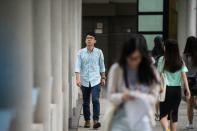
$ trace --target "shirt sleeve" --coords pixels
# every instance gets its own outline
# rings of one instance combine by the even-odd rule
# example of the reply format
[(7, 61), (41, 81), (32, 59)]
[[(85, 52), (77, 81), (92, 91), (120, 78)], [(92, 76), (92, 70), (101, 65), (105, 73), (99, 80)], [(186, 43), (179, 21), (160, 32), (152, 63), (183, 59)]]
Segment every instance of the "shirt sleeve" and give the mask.
[(81, 63), (80, 50), (77, 54), (77, 56), (75, 66), (75, 71), (76, 73), (80, 73), (81, 69)]
[(104, 56), (103, 53), (100, 49), (100, 55), (99, 62), (100, 70), (101, 74), (103, 72), (105, 72)]
[(188, 68), (186, 67), (185, 63), (184, 63), (181, 69), (182, 72), (188, 72)]

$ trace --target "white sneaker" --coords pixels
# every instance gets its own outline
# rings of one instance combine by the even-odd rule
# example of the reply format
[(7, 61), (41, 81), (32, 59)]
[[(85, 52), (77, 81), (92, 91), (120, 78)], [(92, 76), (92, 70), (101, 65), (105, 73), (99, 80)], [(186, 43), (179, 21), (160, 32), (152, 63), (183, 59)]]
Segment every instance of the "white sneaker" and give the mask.
[(186, 127), (186, 129), (194, 129), (192, 124), (188, 124)]

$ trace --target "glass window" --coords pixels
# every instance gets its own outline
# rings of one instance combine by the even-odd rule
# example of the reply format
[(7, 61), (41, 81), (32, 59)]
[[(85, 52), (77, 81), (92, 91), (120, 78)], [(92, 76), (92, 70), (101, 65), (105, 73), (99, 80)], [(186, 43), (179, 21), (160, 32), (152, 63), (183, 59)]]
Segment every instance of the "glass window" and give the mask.
[(148, 50), (152, 51), (151, 50), (153, 49), (154, 45), (154, 38), (157, 36), (162, 36), (162, 34), (145, 34), (142, 36), (144, 36), (147, 42), (148, 48)]
[(139, 0), (139, 12), (163, 12), (163, 0)]
[(154, 31), (163, 31), (163, 15), (139, 15), (138, 18), (139, 18), (138, 25), (138, 31), (149, 31), (147, 32)]

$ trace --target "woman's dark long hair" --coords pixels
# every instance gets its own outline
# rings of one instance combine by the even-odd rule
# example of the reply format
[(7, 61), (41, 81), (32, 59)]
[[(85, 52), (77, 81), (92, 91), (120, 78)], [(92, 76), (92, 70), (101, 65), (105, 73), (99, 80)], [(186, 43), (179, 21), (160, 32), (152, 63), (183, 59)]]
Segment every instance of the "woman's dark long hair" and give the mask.
[(164, 55), (164, 49), (163, 38), (159, 36), (156, 36), (154, 40), (154, 47), (152, 51), (152, 56), (155, 58), (159, 57)]
[(183, 61), (180, 55), (178, 44), (178, 42), (177, 41), (172, 39), (168, 39), (167, 41), (166, 39), (165, 45), (165, 49), (164, 58), (165, 62), (164, 66), (164, 70), (166, 70), (173, 73), (181, 69), (183, 65)]
[(152, 65), (151, 59), (149, 55), (145, 38), (141, 35), (132, 35), (130, 39), (126, 42), (124, 44), (119, 62), (118, 62), (121, 67), (122, 69), (123, 67), (123, 76), (125, 81), (126, 87), (129, 87), (129, 85), (127, 73), (127, 68), (128, 64), (127, 63), (127, 58), (133, 53), (137, 50), (139, 51), (142, 57), (142, 60), (139, 66), (138, 71), (138, 77), (139, 83), (146, 84), (146, 85), (150, 85), (154, 83), (154, 82), (157, 83), (158, 81), (158, 80), (154, 71), (154, 67)]
[(192, 44), (195, 43), (196, 39), (196, 37), (192, 36), (191, 36), (187, 38), (186, 45), (184, 50), (184, 54), (190, 54), (192, 50)]
[(187, 38), (187, 40), (185, 48), (184, 53), (186, 56), (187, 57), (191, 57), (192, 62), (192, 66), (197, 66), (197, 38), (192, 36), (191, 36)]

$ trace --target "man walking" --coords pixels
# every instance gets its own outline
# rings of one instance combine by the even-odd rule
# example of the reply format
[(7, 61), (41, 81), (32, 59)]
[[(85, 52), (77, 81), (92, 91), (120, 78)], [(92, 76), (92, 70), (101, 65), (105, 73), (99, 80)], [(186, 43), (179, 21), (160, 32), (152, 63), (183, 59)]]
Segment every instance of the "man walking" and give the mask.
[(103, 86), (105, 85), (105, 79), (106, 79), (105, 75), (105, 71), (104, 58), (103, 54), (101, 50), (95, 47), (96, 41), (96, 37), (94, 33), (87, 33), (85, 43), (86, 41), (86, 48), (80, 49), (77, 55), (76, 68), (75, 66), (76, 80), (77, 85), (81, 88), (83, 96), (83, 112), (85, 121), (84, 128), (90, 128), (91, 125), (90, 120), (90, 96), (92, 93), (93, 113), (93, 121), (94, 119), (93, 128), (95, 129), (99, 128), (101, 125), (99, 122), (100, 108), (100, 104), (99, 100), (100, 94), (100, 85)]

